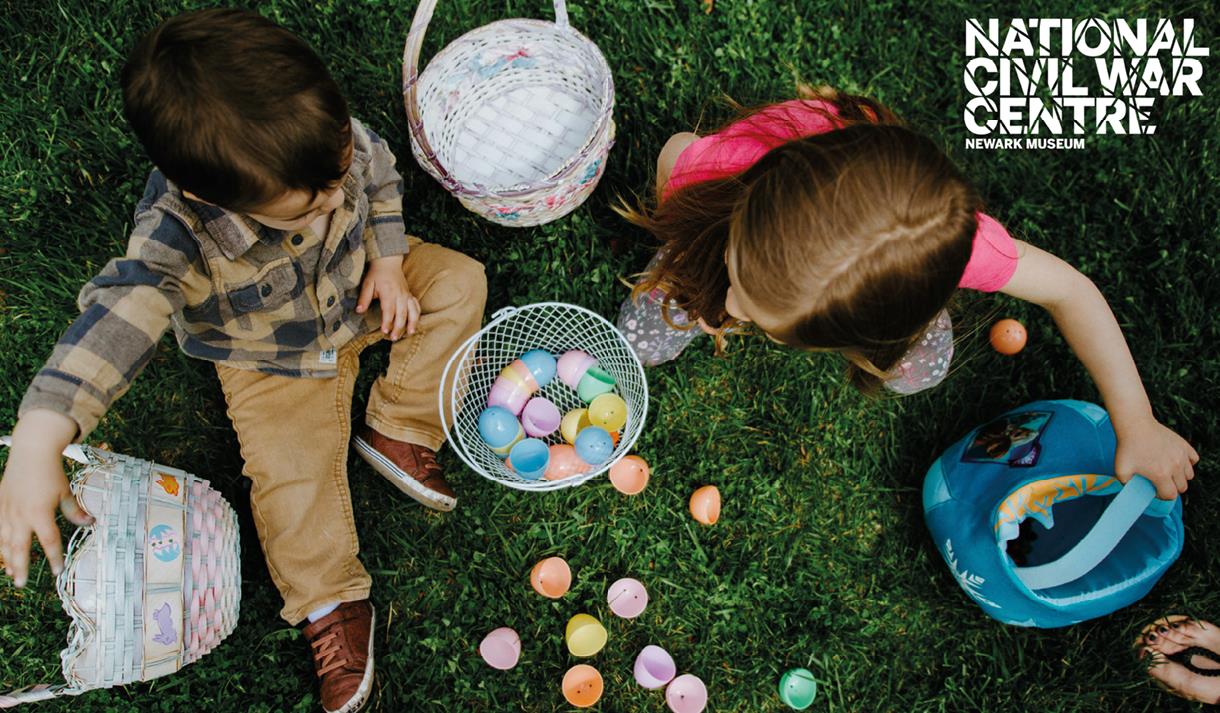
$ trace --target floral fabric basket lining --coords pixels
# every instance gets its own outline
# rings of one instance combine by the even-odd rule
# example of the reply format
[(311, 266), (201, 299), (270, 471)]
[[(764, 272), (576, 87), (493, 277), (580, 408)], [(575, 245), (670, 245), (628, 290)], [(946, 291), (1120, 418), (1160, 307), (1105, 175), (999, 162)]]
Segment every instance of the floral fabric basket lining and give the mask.
[(552, 221), (575, 209), (588, 197), (602, 174), (614, 136), (614, 90), (610, 69), (597, 46), (569, 25), (565, 0), (555, 0), (556, 23), (525, 19), (500, 20), (466, 33), (439, 52), (420, 74), (419, 61), (424, 36), (437, 0), (422, 0), (416, 11), (404, 51), (403, 88), (413, 152), (420, 165), (470, 210), (502, 225), (527, 226)]
[[(63, 454), (84, 466), (73, 476), (71, 489), (80, 504), (94, 519), (94, 524), (77, 530), (69, 541), (63, 572), (57, 578), (57, 591), (71, 620), (67, 646), (60, 654), (66, 684), (36, 686), (0, 695), (0, 708), (157, 678), (174, 672), (212, 650), (234, 630), (238, 619), (240, 596), (239, 532), (236, 514), (222, 496), (205, 481), (180, 470), (86, 446), (72, 444)], [(7, 436), (0, 443), (10, 445)]]

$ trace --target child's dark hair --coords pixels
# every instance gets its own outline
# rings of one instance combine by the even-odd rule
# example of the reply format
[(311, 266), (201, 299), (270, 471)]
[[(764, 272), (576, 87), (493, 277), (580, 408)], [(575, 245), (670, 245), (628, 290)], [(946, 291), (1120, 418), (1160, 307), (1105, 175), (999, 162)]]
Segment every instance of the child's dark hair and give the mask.
[(301, 39), (255, 12), (231, 9), (211, 9), (177, 15), (152, 30), (135, 45), (121, 75), (125, 115), (153, 162), (171, 181), (203, 199), (237, 212), (254, 209), (294, 189), (316, 193), (330, 188), (344, 176), (351, 137), (350, 116), (346, 100), (316, 53)]
[(905, 128), (891, 111), (875, 101), (824, 88), (807, 94), (808, 108), (832, 120), (839, 129), (791, 141), (774, 148), (743, 174), (683, 186), (656, 205), (621, 206), (619, 212), (663, 241), (665, 254), (635, 287), (636, 294), (660, 288), (693, 319), (699, 318), (722, 331), (734, 323), (724, 305), (732, 271), (753, 303), (788, 319), (770, 336), (796, 348), (838, 350), (851, 361), (850, 380), (865, 392), (873, 392), (950, 299), (970, 257), (980, 201), (974, 191), (935, 143)]

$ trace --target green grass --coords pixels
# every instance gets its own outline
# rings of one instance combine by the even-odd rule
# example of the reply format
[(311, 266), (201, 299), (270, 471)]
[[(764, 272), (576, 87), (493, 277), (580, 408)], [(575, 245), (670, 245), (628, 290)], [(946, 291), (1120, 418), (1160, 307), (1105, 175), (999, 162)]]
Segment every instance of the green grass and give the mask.
[[(707, 343), (648, 375), (654, 406), (637, 450), (653, 464), (653, 483), (635, 499), (620, 495), (603, 479), (569, 491), (529, 495), (491, 484), (445, 455), (462, 503), (452, 515), (432, 514), (398, 495), (360, 462), (350, 474), (366, 564), (374, 574), (379, 674), (372, 709), (392, 711), (546, 711), (566, 709), (558, 683), (571, 661), (562, 646), (563, 624), (579, 610), (601, 615), (610, 643), (593, 661), (607, 679), (601, 711), (661, 711), (662, 697), (631, 682), (630, 661), (645, 643), (659, 643), (708, 684), (714, 711), (780, 711), (775, 685), (782, 670), (806, 665), (823, 685), (814, 711), (1124, 711), (1189, 709), (1149, 685), (1127, 648), (1138, 627), (1156, 615), (1180, 611), (1220, 619), (1220, 549), (1210, 542), (1220, 509), (1213, 469), (1220, 390), (1220, 284), (1217, 280), (1220, 89), (1210, 57), (1201, 98), (1166, 98), (1152, 137), (1090, 137), (1084, 152), (965, 152), (960, 118), (963, 21), (968, 17), (1195, 17), (1204, 44), (1219, 20), (1214, 3), (1143, 3), (1127, 8), (1058, 0), (1028, 5), (802, 3), (720, 0), (708, 16), (696, 0), (575, 1), (571, 21), (601, 45), (616, 73), (619, 138), (600, 188), (575, 215), (546, 227), (514, 231), (493, 226), (466, 212), (411, 162), (398, 87), (402, 46), (414, 3), (275, 1), (260, 8), (316, 45), (349, 95), (354, 112), (396, 147), (406, 179), (407, 227), (426, 239), (459, 248), (487, 263), (492, 307), (550, 299), (573, 301), (610, 316), (626, 292), (615, 280), (642, 267), (652, 249), (646, 237), (611, 213), (613, 197), (647, 189), (656, 152), (669, 133), (726, 119), (719, 93), (757, 104), (789, 97), (796, 78), (875, 95), (943, 144), (979, 186), (992, 212), (1018, 235), (1065, 258), (1097, 281), (1123, 325), (1159, 418), (1193, 442), (1204, 456), (1186, 508), (1187, 544), (1181, 559), (1147, 598), (1127, 610), (1061, 631), (1005, 628), (986, 617), (958, 590), (921, 523), (919, 488), (927, 464), (968, 428), (1005, 409), (1035, 398), (1099, 398), (1045, 313), (1003, 297), (963, 296), (958, 328), (982, 327), (997, 310), (1024, 319), (1031, 345), (1016, 358), (1000, 358), (978, 333), (963, 338), (953, 378), (933, 392), (903, 400), (868, 401), (845, 386), (836, 357), (790, 353), (762, 340), (734, 343), (727, 358), (715, 358)], [(0, 422), (11, 423), (24, 388), (75, 314), (74, 293), (123, 245), (149, 165), (121, 117), (117, 75), (126, 51), (142, 31), (194, 4), (17, 0), (3, 4), (0, 120)], [(223, 647), (182, 673), (148, 684), (91, 694), (39, 710), (312, 710), (318, 705), (302, 636), (277, 618), (278, 603), (248, 519), (248, 490), (211, 366), (182, 356), (167, 337), (150, 366), (89, 440), (208, 476), (244, 514), (244, 618)], [(6, 688), (56, 679), (65, 623), (46, 564), (38, 561), (25, 591), (0, 585), (0, 682)], [(504, 16), (550, 16), (543, 2), (442, 0), (424, 48), (428, 56), (466, 30)], [(542, 600), (527, 588), (532, 562), (551, 554), (566, 556), (575, 571), (574, 590), (560, 601)], [(607, 614), (604, 588), (620, 575), (643, 579), (654, 599), (642, 618), (628, 623)], [(482, 634), (506, 624), (522, 633), (524, 658), (511, 672), (493, 672), (476, 655)], [(698, 527), (684, 511), (689, 492), (705, 482), (719, 485), (726, 507), (716, 527)], [(368, 353), (362, 394), (385, 353)]]

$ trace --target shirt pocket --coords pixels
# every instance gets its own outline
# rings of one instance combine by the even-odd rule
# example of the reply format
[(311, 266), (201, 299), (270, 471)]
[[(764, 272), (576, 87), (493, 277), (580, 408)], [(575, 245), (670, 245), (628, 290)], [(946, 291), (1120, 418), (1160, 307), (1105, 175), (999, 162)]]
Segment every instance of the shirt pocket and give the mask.
[(299, 295), (303, 289), (303, 274), (298, 266), (290, 257), (270, 262), (261, 268), (250, 281), (235, 283), (225, 283), (224, 289), (227, 300), (234, 313), (239, 316), (258, 312), (268, 312), (278, 309)]

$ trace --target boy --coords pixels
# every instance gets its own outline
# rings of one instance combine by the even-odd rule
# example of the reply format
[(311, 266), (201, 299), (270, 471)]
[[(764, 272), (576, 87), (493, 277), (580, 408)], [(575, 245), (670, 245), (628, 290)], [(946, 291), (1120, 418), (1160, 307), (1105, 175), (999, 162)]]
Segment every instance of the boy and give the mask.
[(371, 581), (360, 562), (346, 472), (350, 404), (360, 349), (385, 337), (393, 341), (388, 369), (372, 388), (365, 423), (353, 442), (360, 455), (407, 494), (431, 508), (449, 511), (457, 502), (433, 456), (444, 439), (435, 397), (445, 360), (480, 324), (487, 291), (482, 266), (465, 255), (404, 235), (400, 178), (386, 144), (349, 115), (344, 97), (316, 54), (302, 40), (253, 12), (207, 9), (171, 18), (138, 42), (122, 74), (125, 115), (156, 166), (148, 181), (125, 257), (113, 260), (80, 293), (81, 315), (65, 333), (23, 399), (0, 492), (0, 552), (17, 586), (25, 585), (31, 537), (36, 534), (55, 573), (62, 569), (62, 548), (54, 518), (57, 505), (77, 525), (87, 520), (70, 495), (60, 459), (61, 448), (88, 435), (111, 403), (125, 391), (171, 323), (182, 351), (215, 364), (252, 488), (251, 506), (269, 571), (284, 600), (281, 616), (294, 625), (305, 621), (326, 712), (355, 711), (365, 704), (373, 679)]

